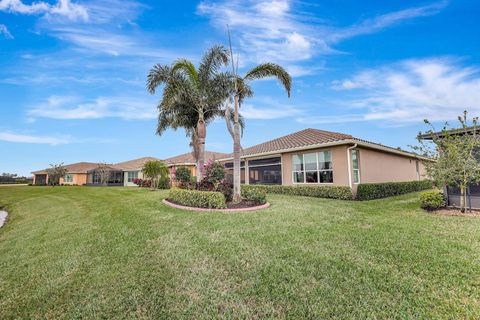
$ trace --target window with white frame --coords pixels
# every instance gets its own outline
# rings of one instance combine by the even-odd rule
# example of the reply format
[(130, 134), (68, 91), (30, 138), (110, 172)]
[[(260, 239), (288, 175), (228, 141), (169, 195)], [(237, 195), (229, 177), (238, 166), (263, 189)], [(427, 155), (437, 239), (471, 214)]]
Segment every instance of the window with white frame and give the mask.
[(292, 164), (292, 169), (293, 183), (333, 183), (333, 176), (332, 155), (331, 151), (324, 151), (320, 152), (293, 155)]
[(129, 182), (133, 182), (133, 180), (138, 178), (138, 171), (129, 171), (128, 174), (127, 181)]
[(67, 183), (69, 183), (73, 182), (73, 175), (71, 174), (65, 174), (64, 178), (64, 182)]
[(360, 182), (360, 177), (359, 158), (359, 151), (354, 149), (354, 150), (351, 151), (352, 158), (353, 174), (353, 179), (355, 184), (361, 183)]

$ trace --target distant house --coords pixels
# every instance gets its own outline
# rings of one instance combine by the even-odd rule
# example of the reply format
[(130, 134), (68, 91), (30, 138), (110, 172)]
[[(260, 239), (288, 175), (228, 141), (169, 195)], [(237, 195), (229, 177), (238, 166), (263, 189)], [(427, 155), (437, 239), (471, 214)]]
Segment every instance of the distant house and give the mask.
[[(81, 162), (63, 166), (67, 169), (67, 174), (63, 177), (60, 178), (60, 184), (81, 185), (102, 185), (101, 178), (101, 170), (106, 170), (109, 172), (109, 176), (107, 184), (109, 186), (136, 186), (133, 182), (135, 178), (144, 178), (141, 171), (145, 162), (150, 161), (161, 161), (160, 159), (153, 157), (145, 157), (137, 159), (131, 160), (115, 164), (110, 164), (103, 168), (99, 163)], [(34, 176), (33, 184), (42, 185), (48, 184), (49, 178), (46, 169), (32, 172)]]
[[(67, 174), (63, 177), (60, 178), (60, 184), (78, 185), (82, 185), (87, 183), (87, 172), (97, 167), (98, 167), (98, 163), (84, 162), (79, 162), (63, 166), (67, 169)], [(33, 184), (40, 185), (45, 185), (49, 183), (49, 178), (46, 169), (32, 172), (33, 176)]]
[[(189, 168), (192, 176), (196, 176), (196, 162), (191, 152), (165, 159), (170, 171), (171, 178), (174, 179), (175, 175), (176, 168), (183, 166)], [(209, 151), (205, 151), (205, 163), (211, 160), (216, 161), (220, 159), (229, 157), (229, 154)]]
[[(241, 158), (241, 182), (247, 184), (317, 185), (327, 185), (350, 186), (354, 191), (359, 183), (373, 183), (421, 180), (425, 173), (424, 167), (421, 161), (424, 158), (416, 154), (354, 137), (348, 134), (327, 131), (309, 128), (244, 149)], [(220, 160), (225, 166), (231, 175), (233, 171), (233, 160), (230, 156)]]
[(115, 164), (113, 167), (123, 172), (123, 186), (135, 186), (133, 181), (138, 178), (139, 179), (143, 179), (142, 169), (145, 163), (149, 161), (163, 161), (159, 159), (154, 157), (145, 157), (136, 159)]

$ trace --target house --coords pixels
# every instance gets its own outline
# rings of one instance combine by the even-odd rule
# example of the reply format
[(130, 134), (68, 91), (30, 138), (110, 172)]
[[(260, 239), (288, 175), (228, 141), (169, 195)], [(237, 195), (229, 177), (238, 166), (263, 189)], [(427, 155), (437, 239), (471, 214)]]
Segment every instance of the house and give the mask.
[[(241, 156), (241, 182), (247, 184), (319, 185), (350, 186), (355, 193), (358, 183), (370, 183), (395, 182), (421, 180), (426, 175), (422, 160), (430, 160), (416, 154), (354, 137), (348, 134), (309, 128), (243, 149)], [(145, 162), (159, 159), (152, 157), (146, 157), (101, 167), (96, 163), (83, 162), (65, 166), (69, 171), (59, 182), (69, 184), (101, 185), (102, 170), (108, 171), (109, 177), (107, 185), (116, 186), (133, 186), (134, 178), (142, 178), (141, 168)], [(172, 181), (175, 177), (175, 171), (180, 165), (190, 169), (192, 176), (196, 176), (196, 162), (191, 152), (165, 159), (170, 171)], [(206, 161), (218, 161), (226, 167), (227, 179), (233, 180), (233, 159), (231, 154), (206, 151)], [(33, 172), (36, 184), (48, 184), (48, 176), (44, 170)]]
[(141, 157), (143, 158), (136, 159), (115, 164), (114, 167), (119, 170), (123, 171), (123, 186), (136, 186), (133, 181), (136, 179), (143, 179), (142, 169), (145, 163), (149, 161), (163, 161), (159, 159), (154, 157)]
[[(60, 178), (59, 184), (82, 185), (96, 185), (119, 186), (135, 186), (133, 180), (137, 178), (143, 178), (141, 170), (145, 162), (150, 161), (161, 161), (160, 159), (153, 157), (145, 157), (137, 159), (131, 160), (115, 164), (110, 164), (102, 165), (98, 163), (82, 162), (67, 165), (63, 166), (68, 170), (65, 176)], [(45, 168), (45, 170), (31, 172), (34, 176), (33, 184), (40, 185), (48, 184), (49, 178)], [(108, 179), (106, 184), (102, 183), (102, 175), (108, 173)]]
[[(60, 184), (78, 185), (82, 185), (87, 183), (87, 172), (97, 167), (98, 167), (98, 163), (84, 162), (79, 162), (63, 166), (67, 169), (67, 174), (63, 177), (60, 178)], [(38, 185), (44, 185), (49, 183), (49, 178), (46, 169), (32, 172), (33, 176), (33, 184)]]
[[(421, 180), (425, 173), (424, 167), (421, 160), (426, 159), (413, 153), (371, 142), (346, 134), (309, 128), (244, 149), (241, 156), (241, 182), (247, 184), (316, 185), (350, 186), (355, 192), (358, 183), (373, 183)], [(233, 160), (230, 156), (219, 160), (224, 164), (230, 175), (233, 171)]]
[[(189, 168), (192, 176), (196, 176), (196, 162), (191, 152), (168, 158), (165, 161), (169, 168), (170, 172), (170, 176), (172, 180), (175, 178), (175, 172), (177, 167), (183, 166)], [(215, 161), (221, 159), (226, 158), (230, 156), (229, 154), (209, 151), (205, 151), (205, 162), (208, 163), (208, 161)]]

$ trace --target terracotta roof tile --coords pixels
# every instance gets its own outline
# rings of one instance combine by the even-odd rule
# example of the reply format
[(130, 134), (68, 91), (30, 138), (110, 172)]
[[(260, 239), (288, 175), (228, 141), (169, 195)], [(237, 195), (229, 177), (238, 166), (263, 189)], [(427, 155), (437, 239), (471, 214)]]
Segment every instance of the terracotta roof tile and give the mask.
[(333, 142), (354, 138), (350, 135), (341, 133), (309, 128), (297, 132), (250, 147), (243, 150), (243, 156), (273, 152), (288, 149), (302, 147), (324, 143)]
[[(77, 163), (70, 164), (68, 165), (64, 165), (64, 166), (68, 171), (68, 173), (88, 173), (86, 172), (95, 168), (99, 165), (98, 163), (84, 162), (79, 162)], [(46, 169), (42, 170), (31, 172), (34, 174), (46, 174)]]
[(115, 167), (113, 168), (120, 169), (125, 171), (132, 170), (140, 170), (146, 162), (151, 161), (163, 161), (159, 159), (154, 157), (144, 157), (136, 159), (118, 163), (112, 166)]
[[(168, 164), (172, 165), (177, 164), (195, 164), (195, 160), (192, 154), (193, 153), (187, 153), (169, 158), (165, 160)], [(211, 160), (215, 160), (230, 157), (230, 154), (209, 151), (205, 151), (205, 157), (206, 161)]]

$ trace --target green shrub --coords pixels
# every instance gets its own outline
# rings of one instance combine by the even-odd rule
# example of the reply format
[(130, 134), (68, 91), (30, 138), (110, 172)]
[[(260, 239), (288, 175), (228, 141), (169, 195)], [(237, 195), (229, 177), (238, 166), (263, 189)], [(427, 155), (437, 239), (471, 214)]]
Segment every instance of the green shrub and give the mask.
[(357, 190), (357, 200), (367, 200), (378, 199), (393, 196), (414, 192), (433, 188), (433, 182), (429, 180), (423, 180), (421, 181), (398, 182), (378, 183), (371, 183), (359, 184)]
[(158, 189), (170, 189), (171, 185), (170, 184), (170, 179), (167, 175), (166, 177), (160, 177), (159, 180), (158, 185)]
[(219, 192), (205, 191), (191, 190), (174, 188), (169, 191), (169, 199), (174, 202), (183, 205), (191, 207), (203, 208), (207, 208), (222, 209), (226, 208), (226, 204), (224, 195)]
[(242, 197), (244, 200), (252, 202), (256, 204), (265, 204), (266, 202), (266, 192), (265, 188), (264, 188), (253, 186), (250, 187), (242, 189)]
[(443, 193), (437, 190), (433, 190), (431, 191), (427, 191), (423, 192), (420, 194), (420, 198), (421, 208), (430, 211), (436, 210), (442, 208), (446, 206), (446, 202)]
[(176, 168), (175, 176), (177, 181), (184, 183), (189, 183), (191, 180), (191, 174), (190, 169), (184, 166), (179, 166), (181, 167)]
[(242, 185), (242, 193), (250, 188), (260, 188), (264, 190), (268, 193), (282, 194), (303, 196), (323, 198), (327, 198), (347, 200), (350, 200), (354, 197), (350, 188), (345, 186), (325, 186), (303, 185), (294, 186), (276, 185)]

